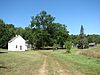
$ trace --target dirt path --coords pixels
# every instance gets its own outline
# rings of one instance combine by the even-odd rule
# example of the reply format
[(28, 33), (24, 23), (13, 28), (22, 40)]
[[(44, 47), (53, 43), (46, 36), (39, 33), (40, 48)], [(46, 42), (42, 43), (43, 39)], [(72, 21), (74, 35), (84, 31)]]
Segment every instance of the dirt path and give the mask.
[(58, 62), (57, 60), (56, 63), (58, 67), (58, 71), (57, 71), (59, 75), (69, 75), (67, 70), (67, 73), (63, 68)]
[(44, 59), (43, 62), (43, 63), (40, 67), (38, 71), (38, 75), (75, 75), (73, 74), (78, 75), (83, 75), (81, 72), (77, 71), (73, 72), (68, 69), (67, 70), (65, 66), (64, 68), (64, 64), (62, 64), (58, 61), (53, 58), (52, 56), (46, 55), (45, 55), (41, 53), (43, 56), (42, 58)]
[[(52, 64), (52, 61), (51, 61), (51, 64), (53, 68), (52, 69), (54, 69), (55, 71), (53, 71), (54, 72), (53, 75), (69, 75), (67, 70), (67, 73), (59, 63), (59, 62), (54, 60), (54, 62), (55, 64)], [(48, 75), (48, 68), (47, 67), (48, 67), (48, 64), (47, 61), (50, 60), (47, 58), (47, 56), (44, 56), (44, 60), (42, 66), (40, 68), (38, 72), (39, 72), (38, 75)], [(54, 67), (58, 68), (55, 70)], [(55, 71), (57, 71), (55, 72)], [(54, 65), (55, 65), (55, 66)], [(57, 72), (57, 73), (56, 73)]]
[(39, 75), (47, 75), (48, 73), (46, 68), (47, 64), (47, 61), (46, 63), (47, 59), (47, 56), (44, 56), (44, 61), (42, 66), (39, 70)]

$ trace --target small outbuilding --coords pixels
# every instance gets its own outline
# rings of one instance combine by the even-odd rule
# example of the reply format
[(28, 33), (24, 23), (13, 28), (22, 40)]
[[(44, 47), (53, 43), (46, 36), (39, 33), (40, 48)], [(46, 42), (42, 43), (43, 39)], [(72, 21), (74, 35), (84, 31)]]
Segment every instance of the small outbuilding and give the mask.
[(97, 44), (94, 43), (89, 43), (89, 47), (93, 47)]
[(27, 47), (26, 42), (20, 35), (16, 35), (15, 37), (11, 39), (8, 43), (8, 51), (23, 51), (27, 50)]

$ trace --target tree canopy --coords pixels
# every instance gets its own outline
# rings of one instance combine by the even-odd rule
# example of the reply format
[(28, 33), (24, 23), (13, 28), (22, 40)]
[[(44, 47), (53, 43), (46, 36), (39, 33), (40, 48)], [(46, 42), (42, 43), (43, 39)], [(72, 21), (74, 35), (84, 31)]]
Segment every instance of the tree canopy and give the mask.
[(45, 11), (41, 11), (40, 13), (35, 16), (32, 16), (31, 19), (30, 24), (29, 26), (24, 28), (20, 27), (16, 27), (12, 24), (6, 24), (1, 18), (0, 21), (0, 48), (7, 48), (7, 45), (8, 41), (16, 35), (20, 35), (26, 40), (28, 40), (28, 43), (32, 44), (33, 47), (38, 48), (43, 48), (47, 46), (52, 46), (52, 47), (54, 46), (63, 48), (63, 46), (65, 43), (67, 47), (67, 44), (69, 48), (71, 45), (69, 43), (71, 42), (68, 40), (69, 36), (72, 44), (73, 43), (75, 45), (79, 44), (77, 45), (81, 48), (83, 48), (83, 45), (85, 49), (88, 45), (88, 43), (96, 42), (94, 43), (98, 44), (99, 43), (100, 45), (100, 35), (92, 34), (94, 35), (85, 35), (84, 33), (84, 29), (83, 25), (81, 25), (80, 32), (80, 34), (78, 35), (69, 35), (69, 31), (67, 30), (67, 26), (65, 24), (57, 23), (55, 21), (56, 18), (54, 17), (50, 14), (49, 14)]
[(49, 14), (46, 13), (48, 12), (43, 11), (41, 12), (37, 15), (32, 17), (31, 25), (32, 31), (33, 29), (33, 34), (35, 39), (34, 43), (36, 44), (37, 48), (43, 47), (46, 46), (53, 46), (54, 43), (59, 44), (59, 46), (63, 47), (64, 43), (68, 36), (68, 32), (66, 26), (62, 24), (58, 23), (54, 23), (55, 17), (54, 17)]
[(54, 17), (50, 14), (49, 14), (45, 11), (41, 11), (40, 13), (35, 16), (32, 16), (31, 18), (31, 22), (29, 26), (24, 28), (20, 27), (14, 27), (14, 25), (12, 24), (7, 24), (2, 20), (0, 18), (0, 47), (5, 48), (7, 48), (7, 44), (10, 39), (16, 35), (20, 35), (26, 40), (28, 40), (28, 43), (32, 44), (32, 46), (34, 46), (36, 48), (44, 48), (46, 46), (53, 46), (55, 44), (59, 45), (59, 47), (63, 47), (65, 40), (67, 40), (68, 35), (69, 36), (68, 32), (69, 33), (67, 30), (67, 26), (63, 24), (57, 23), (54, 22), (55, 18), (56, 17)]

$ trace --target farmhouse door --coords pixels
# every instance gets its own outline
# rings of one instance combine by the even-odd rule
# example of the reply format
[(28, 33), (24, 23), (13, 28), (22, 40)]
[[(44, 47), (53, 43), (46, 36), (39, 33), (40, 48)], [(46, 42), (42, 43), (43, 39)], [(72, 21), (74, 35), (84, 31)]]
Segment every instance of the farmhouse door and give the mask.
[(22, 50), (22, 46), (20, 46), (20, 50)]

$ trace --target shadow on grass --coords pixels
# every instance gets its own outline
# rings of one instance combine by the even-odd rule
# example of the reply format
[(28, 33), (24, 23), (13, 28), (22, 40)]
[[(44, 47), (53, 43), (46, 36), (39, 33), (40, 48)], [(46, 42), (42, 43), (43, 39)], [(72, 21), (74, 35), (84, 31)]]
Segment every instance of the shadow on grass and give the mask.
[(2, 68), (6, 69), (8, 68), (4, 66), (0, 66), (0, 68)]
[(3, 53), (9, 53), (7, 52), (0, 52), (0, 54)]
[[(31, 49), (34, 50), (53, 50), (55, 48), (38, 48), (36, 49)], [(66, 49), (64, 48), (56, 48), (59, 49)]]

